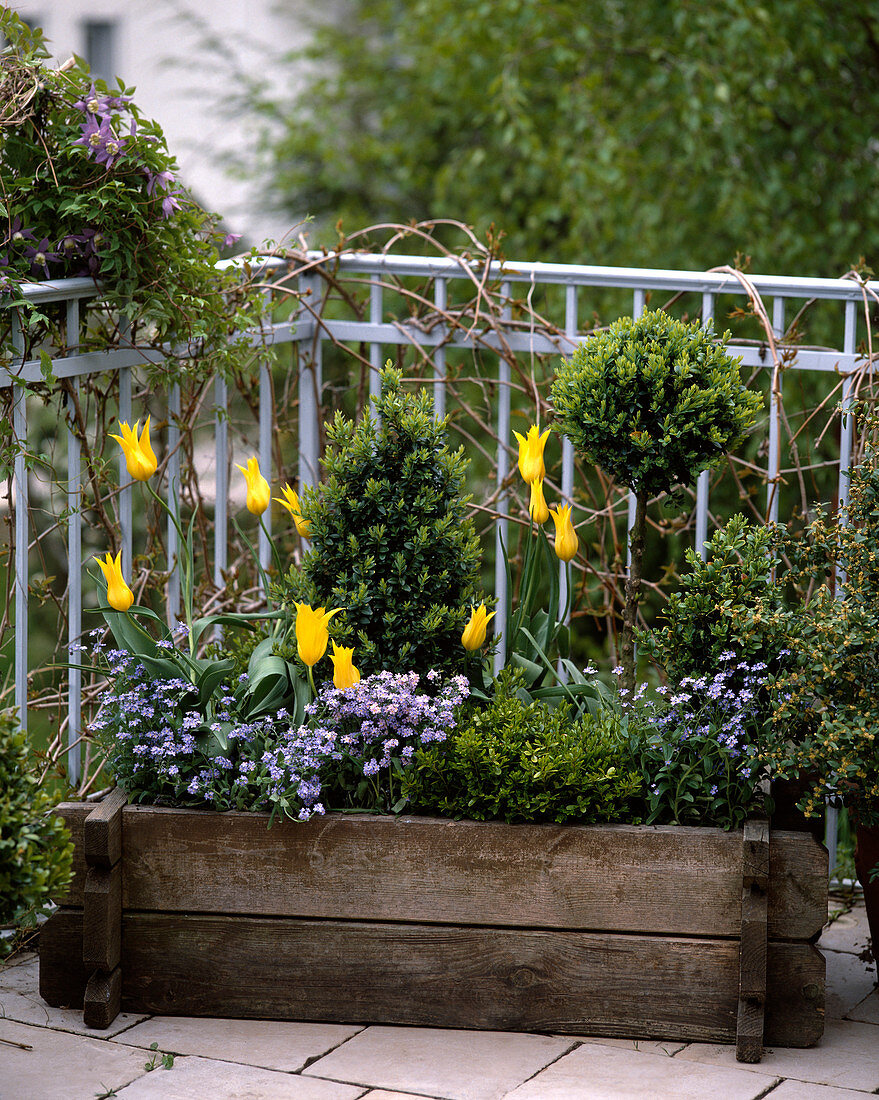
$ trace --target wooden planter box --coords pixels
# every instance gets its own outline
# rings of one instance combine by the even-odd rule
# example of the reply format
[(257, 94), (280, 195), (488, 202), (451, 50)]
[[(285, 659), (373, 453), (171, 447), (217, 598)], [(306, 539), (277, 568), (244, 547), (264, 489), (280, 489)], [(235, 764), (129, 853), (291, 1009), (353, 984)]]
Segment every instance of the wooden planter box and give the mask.
[(76, 876), (69, 893), (41, 932), (40, 993), (51, 1006), (85, 1006), (86, 1022), (106, 1028), (120, 1007), (132, 1012), (538, 1031), (656, 1039), (737, 1042), (743, 1060), (758, 1060), (762, 1044), (811, 1047), (823, 1033), (825, 961), (814, 945), (827, 916), (827, 852), (807, 833), (776, 831), (750, 821), (743, 832), (683, 827), (510, 825), (427, 818), (329, 815), (306, 823), (278, 822), (268, 830), (266, 815), (129, 806), (118, 791), (96, 806), (72, 803), (59, 807), (76, 841)]

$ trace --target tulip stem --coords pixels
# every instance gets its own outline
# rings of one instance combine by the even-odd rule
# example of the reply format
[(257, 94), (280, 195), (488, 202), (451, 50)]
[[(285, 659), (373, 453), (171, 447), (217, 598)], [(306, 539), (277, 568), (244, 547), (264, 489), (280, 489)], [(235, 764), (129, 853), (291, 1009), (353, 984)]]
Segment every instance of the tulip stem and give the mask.
[[(193, 636), (192, 587), (193, 564), (190, 539), (183, 529), (174, 509), (152, 487), (149, 482), (145, 482), (146, 488), (171, 521), (178, 535), (179, 540), (178, 561), (181, 568), (181, 595), (183, 606), (184, 621), (187, 627), (188, 634), (189, 656), (195, 656), (195, 644)], [(173, 563), (169, 560), (168, 565), (170, 570)]]

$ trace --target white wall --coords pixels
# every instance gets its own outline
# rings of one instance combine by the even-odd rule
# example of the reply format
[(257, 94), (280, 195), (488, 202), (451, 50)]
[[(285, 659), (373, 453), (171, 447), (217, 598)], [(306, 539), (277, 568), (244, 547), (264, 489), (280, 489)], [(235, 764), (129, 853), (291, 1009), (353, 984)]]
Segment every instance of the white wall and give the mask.
[[(289, 219), (269, 211), (262, 196), (254, 154), (255, 120), (222, 106), (223, 95), (236, 88), (235, 67), (255, 78), (267, 78), (280, 91), (283, 75), (273, 58), (300, 45), (306, 32), (294, 16), (298, 0), (279, 5), (276, 0), (12, 0), (7, 6), (41, 25), (59, 64), (74, 52), (85, 57), (85, 20), (107, 20), (115, 25), (115, 74), (136, 88), (136, 102), (145, 115), (156, 119), (164, 129), (170, 151), (178, 160), (181, 178), (203, 205), (222, 214), (228, 231), (243, 233), (248, 242), (258, 243), (269, 237), (278, 241), (294, 227)], [(205, 35), (213, 36), (225, 56), (204, 46)], [(243, 179), (234, 163), (241, 158), (246, 162)]]

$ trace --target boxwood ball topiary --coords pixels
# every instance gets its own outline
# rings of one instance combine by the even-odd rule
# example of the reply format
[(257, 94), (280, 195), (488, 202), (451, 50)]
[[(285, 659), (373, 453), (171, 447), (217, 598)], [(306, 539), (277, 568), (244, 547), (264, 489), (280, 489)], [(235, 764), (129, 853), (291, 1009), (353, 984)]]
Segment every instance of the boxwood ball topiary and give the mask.
[(551, 393), (557, 428), (566, 434), (580, 455), (604, 468), (619, 483), (652, 496), (692, 482), (702, 470), (719, 463), (726, 452), (740, 443), (754, 422), (762, 403), (760, 395), (747, 390), (739, 375), (739, 360), (729, 355), (725, 346), (729, 333), (719, 338), (696, 322), (684, 323), (659, 310), (645, 313), (639, 319), (622, 318), (584, 342), (559, 369)]
[(701, 471), (720, 462), (727, 451), (739, 443), (753, 424), (762, 402), (760, 395), (748, 391), (739, 376), (739, 361), (726, 352), (728, 333), (719, 339), (697, 322), (684, 323), (656, 310), (635, 319), (622, 318), (585, 341), (559, 369), (550, 392), (558, 429), (566, 434), (582, 457), (606, 470), (616, 481), (635, 491), (636, 504), (631, 536), (631, 564), (627, 580), (620, 659), (623, 667), (623, 686), (632, 690), (635, 678), (634, 633), (640, 594), (648, 497), (691, 483)]

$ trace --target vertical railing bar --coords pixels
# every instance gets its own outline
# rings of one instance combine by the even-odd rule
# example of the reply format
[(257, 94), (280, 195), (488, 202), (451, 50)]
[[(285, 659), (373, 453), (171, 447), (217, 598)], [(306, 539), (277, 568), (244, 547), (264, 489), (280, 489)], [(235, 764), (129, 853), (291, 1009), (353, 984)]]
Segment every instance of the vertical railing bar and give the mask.
[[(697, 484), (695, 550), (704, 561), (707, 557), (708, 519), (710, 484), (710, 472), (706, 469), (699, 474)], [(715, 303), (714, 295), (710, 293), (702, 293), (702, 325), (707, 328), (713, 324)]]
[[(853, 417), (851, 413), (853, 402), (853, 388), (854, 376), (850, 374), (844, 379), (841, 409), (840, 442), (840, 462), (838, 486), (839, 516), (841, 524), (847, 523), (847, 513), (850, 477), (849, 470), (851, 462), (853, 439)], [(848, 301), (845, 307), (845, 317), (843, 351), (845, 355), (854, 356), (856, 349), (857, 305), (856, 301)]]
[[(565, 435), (562, 440), (561, 504), (573, 504), (574, 462), (574, 448), (570, 440)], [(578, 287), (572, 283), (565, 286), (565, 334), (572, 342), (576, 339), (578, 327)], [(570, 609), (568, 605), (569, 586), (571, 575), (571, 567), (569, 563), (559, 562), (559, 615), (564, 614), (567, 608), (566, 621), (570, 622)]]
[[(229, 477), (228, 424), (228, 393), (226, 379), (218, 374), (214, 381), (215, 482), (213, 582), (218, 591), (225, 586), (224, 574), (228, 566), (228, 499)], [(214, 642), (221, 642), (223, 637), (223, 626), (216, 624), (212, 635)]]
[[(28, 593), (29, 583), (28, 560), (28, 493), (26, 455), (27, 433), (26, 388), (14, 383), (12, 401), (12, 426), (16, 447), (13, 469), (14, 476), (15, 538), (15, 701), (21, 726), (27, 730), (28, 618)], [(12, 319), (12, 340), (17, 358), (24, 359), (25, 341), (20, 319), (16, 314)]]
[[(446, 350), (444, 346), (438, 345), (435, 350), (433, 359), (434, 368), (433, 400), (435, 417), (439, 420), (445, 416), (446, 410)], [(447, 307), (447, 280), (443, 278), (436, 278), (434, 285), (434, 302), (438, 313), (444, 313)], [(444, 331), (446, 325), (442, 325), (437, 331)]]
[[(627, 548), (626, 561), (627, 574), (630, 570), (632, 554), (631, 543), (631, 533), (634, 527), (636, 514), (637, 499), (634, 491), (630, 491), (628, 495), (626, 547)], [(642, 316), (646, 307), (646, 290), (638, 288), (633, 293), (633, 318), (636, 319)]]
[[(272, 480), (273, 392), (270, 361), (266, 355), (260, 361), (259, 390), (259, 464), (261, 472), (271, 486)], [(258, 549), (259, 561), (264, 570), (269, 567), (271, 556), (270, 538), (271, 532), (271, 506), (262, 514), (259, 532)], [(264, 304), (268, 325), (270, 325), (272, 302), (270, 292), (266, 292)]]
[[(310, 365), (304, 349), (300, 344), (299, 355), (298, 395), (299, 399), (299, 449), (298, 472), (299, 492), (308, 487), (315, 488), (319, 479), (319, 463), (318, 396), (321, 388), (322, 346), (321, 334), (319, 330), (314, 342)], [(300, 277), (299, 287), (302, 300), (309, 304), (305, 316), (312, 315), (317, 321), (320, 306), (318, 277), (313, 275)]]
[[(841, 409), (839, 474), (838, 479), (838, 522), (842, 526), (847, 525), (850, 481), (850, 470), (853, 446), (854, 420), (852, 413), (854, 376), (850, 374), (844, 379)], [(825, 843), (829, 856), (829, 872), (835, 870), (838, 839), (838, 812), (835, 806), (827, 806), (825, 818)], [(843, 350), (844, 355), (854, 355), (856, 351), (857, 329), (857, 301), (847, 301), (845, 307)], [(837, 593), (842, 595), (847, 579), (846, 572), (837, 564), (834, 569)]]
[(169, 571), (166, 599), (168, 625), (173, 629), (176, 623), (180, 608), (181, 572), (179, 557), (180, 547), (176, 524), (180, 522), (180, 494), (181, 480), (180, 435), (181, 395), (179, 383), (175, 382), (170, 387), (168, 401), (168, 431), (167, 442), (169, 454), (167, 470), (167, 500), (169, 511), (167, 523), (167, 560)]
[[(79, 742), (81, 731), (82, 690), (82, 671), (78, 666), (81, 662), (82, 618), (82, 526), (81, 444), (78, 436), (71, 426), (75, 421), (75, 409), (71, 405), (68, 409), (67, 450), (68, 576), (68, 694), (67, 765), (68, 780), (74, 787), (79, 784), (81, 776), (82, 746)], [(66, 342), (68, 355), (74, 354), (79, 344), (80, 313), (78, 299), (70, 299), (66, 306)], [(71, 388), (74, 395), (79, 393), (79, 382), (73, 378)]]
[[(118, 509), (121, 543), (123, 575), (131, 582), (132, 576), (133, 542), (132, 479), (128, 473), (125, 457), (120, 448), (118, 463), (120, 489)], [(132, 368), (124, 367), (119, 370), (119, 421), (132, 424)]]
[[(382, 365), (382, 344), (377, 342), (371, 342), (369, 349), (370, 372), (369, 377), (369, 392), (371, 400), (377, 398), (380, 393), (380, 372)], [(381, 325), (383, 314), (383, 306), (382, 301), (383, 295), (381, 283), (377, 278), (370, 281), (370, 307), (369, 312), (370, 324)]]
[[(775, 374), (773, 369), (771, 384), (767, 471), (767, 522), (775, 524), (778, 520), (780, 488), (780, 431), (782, 374), (778, 373), (777, 388), (773, 385)], [(773, 331), (776, 340), (780, 340), (784, 337), (786, 301), (778, 295), (773, 301), (773, 317), (772, 321)]]
[[(508, 544), (508, 522), (509, 498), (506, 483), (509, 471), (509, 459), (508, 444), (511, 432), (511, 411), (510, 364), (503, 356), (499, 356), (498, 377), (498, 396), (497, 499), (495, 589), (497, 613), (492, 621), (495, 625), (494, 634), (498, 642), (494, 657), (494, 672), (497, 676), (506, 662), (506, 639), (502, 634), (506, 622), (509, 596), (502, 547)], [(511, 288), (509, 281), (501, 284), (501, 297), (504, 303), (501, 314), (502, 325), (512, 319)]]

